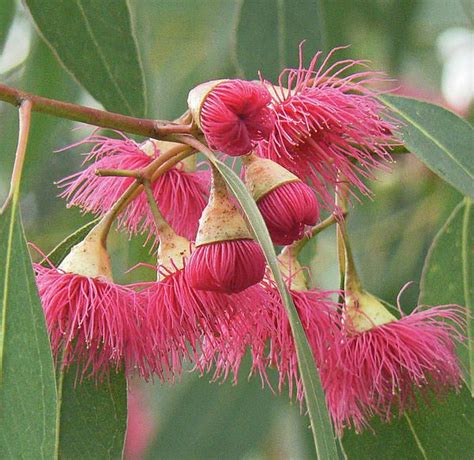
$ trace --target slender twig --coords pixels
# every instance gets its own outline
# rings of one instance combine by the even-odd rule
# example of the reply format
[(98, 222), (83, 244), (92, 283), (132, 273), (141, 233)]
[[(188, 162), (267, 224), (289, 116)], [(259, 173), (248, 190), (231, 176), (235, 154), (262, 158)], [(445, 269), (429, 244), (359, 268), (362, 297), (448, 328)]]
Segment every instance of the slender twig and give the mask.
[(165, 229), (169, 227), (159, 209), (152, 191), (151, 185), (151, 181), (147, 179), (143, 179), (142, 183), (153, 218), (157, 233), (159, 234)]
[(194, 154), (194, 150), (187, 146), (180, 145), (169, 150), (158, 157), (138, 174), (139, 178), (133, 183), (127, 189), (109, 211), (106, 213), (98, 224), (102, 227), (101, 237), (105, 245), (108, 234), (113, 223), (117, 216), (124, 210), (127, 205), (143, 191), (143, 187), (142, 183), (144, 179), (153, 182), (179, 162), (188, 156)]
[(179, 133), (192, 134), (195, 129), (186, 113), (179, 121), (183, 118), (188, 124), (180, 124), (166, 121), (138, 118), (92, 108), (56, 100), (39, 96), (1, 84), (0, 85), (0, 100), (19, 107), (26, 100), (30, 101), (32, 111), (44, 113), (51, 115), (105, 128), (109, 128), (161, 140), (174, 140), (174, 134)]
[(20, 104), (19, 111), (19, 127), (18, 142), (15, 157), (15, 161), (11, 178), (10, 190), (4, 203), (0, 210), (0, 215), (4, 212), (12, 199), (15, 201), (18, 197), (22, 172), (24, 163), (29, 133), (32, 107), (32, 103), (26, 99)]
[[(301, 251), (306, 244), (314, 237), (320, 233), (327, 228), (336, 223), (337, 223), (338, 219), (333, 214), (321, 222), (313, 227), (310, 231), (306, 233), (304, 237), (296, 241), (290, 245), (293, 254), (297, 256)], [(340, 218), (346, 217), (347, 213), (348, 212), (344, 212)]]
[[(337, 222), (337, 244), (339, 263), (339, 268), (341, 276), (341, 283), (345, 291), (358, 292), (361, 288), (361, 283), (357, 272), (355, 263), (350, 245), (347, 228), (345, 217)], [(343, 212), (347, 213), (347, 191), (342, 189), (340, 184), (339, 188), (336, 192), (336, 206), (339, 206)], [(341, 184), (345, 182), (341, 180)]]
[(116, 176), (119, 177), (130, 177), (139, 178), (141, 173), (137, 170), (114, 169), (97, 169), (96, 171), (95, 169), (95, 174), (100, 177)]

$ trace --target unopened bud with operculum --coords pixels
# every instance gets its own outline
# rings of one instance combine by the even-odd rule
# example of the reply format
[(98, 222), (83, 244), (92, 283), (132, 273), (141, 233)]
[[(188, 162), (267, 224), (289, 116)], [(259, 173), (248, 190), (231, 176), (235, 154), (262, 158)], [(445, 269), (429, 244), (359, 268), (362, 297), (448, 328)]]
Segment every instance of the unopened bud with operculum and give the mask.
[(287, 245), (303, 237), (306, 226), (315, 225), (319, 218), (319, 204), (313, 190), (296, 176), (272, 160), (260, 158), (252, 154), (243, 159), (246, 165), (245, 174), (246, 185), (255, 200), (265, 222), (274, 243), (281, 245)]
[(202, 131), (210, 147), (215, 150), (220, 151), (232, 156), (238, 156), (249, 153), (260, 140), (268, 138), (273, 128), (273, 116), (269, 107), (271, 96), (266, 87), (259, 83), (236, 79), (234, 80), (217, 80), (204, 83), (191, 90), (188, 97), (188, 106), (196, 124)]

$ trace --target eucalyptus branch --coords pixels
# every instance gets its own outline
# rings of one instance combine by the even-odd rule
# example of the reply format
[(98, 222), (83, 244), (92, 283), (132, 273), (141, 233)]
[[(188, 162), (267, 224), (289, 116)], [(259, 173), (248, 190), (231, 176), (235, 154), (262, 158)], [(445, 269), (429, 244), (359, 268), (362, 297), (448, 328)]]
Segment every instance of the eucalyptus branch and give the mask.
[(27, 100), (20, 102), (19, 111), (19, 127), (18, 142), (15, 157), (15, 161), (11, 178), (10, 190), (4, 203), (0, 210), (0, 216), (4, 212), (12, 199), (15, 201), (18, 199), (21, 177), (26, 153), (31, 119), (32, 103)]
[(156, 139), (174, 141), (174, 134), (192, 134), (195, 129), (187, 113), (177, 121), (184, 121), (190, 123), (182, 124), (167, 121), (138, 118), (101, 110), (91, 108), (31, 94), (27, 92), (10, 87), (0, 83), (0, 100), (16, 106), (21, 106), (25, 101), (29, 101), (32, 111), (39, 112), (100, 127), (113, 129)]

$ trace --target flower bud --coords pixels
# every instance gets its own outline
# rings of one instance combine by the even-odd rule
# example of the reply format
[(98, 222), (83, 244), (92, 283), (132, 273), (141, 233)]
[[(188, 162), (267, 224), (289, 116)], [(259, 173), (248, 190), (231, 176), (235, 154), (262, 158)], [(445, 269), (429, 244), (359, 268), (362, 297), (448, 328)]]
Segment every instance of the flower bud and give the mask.
[(344, 316), (348, 324), (348, 329), (353, 332), (359, 333), (370, 330), (374, 328), (397, 320), (378, 299), (368, 292), (362, 291), (346, 292)]
[(101, 238), (102, 228), (99, 224), (86, 236), (84, 240), (74, 246), (58, 267), (58, 269), (66, 273), (71, 273), (91, 278), (104, 278), (109, 281), (113, 281), (110, 258), (104, 243)]
[(254, 241), (245, 221), (237, 208), (229, 199), (226, 187), (219, 173), (214, 172), (210, 200), (201, 217), (196, 242), (196, 247), (189, 260), (187, 268), (190, 282), (193, 287), (197, 289), (216, 291), (231, 293), (241, 291), (261, 281), (265, 271), (265, 259), (260, 245)]
[(203, 132), (210, 147), (232, 156), (239, 156), (247, 153), (253, 149), (257, 142), (270, 136), (273, 125), (273, 116), (268, 106), (272, 98), (268, 91), (262, 84), (241, 80), (217, 80), (204, 83), (191, 90), (188, 97), (188, 105), (196, 124)]
[(281, 272), (283, 276), (287, 281), (288, 287), (291, 291), (308, 291), (308, 285), (304, 273), (303, 268), (292, 250), (287, 245), (278, 256), (279, 266)]
[(253, 154), (245, 158), (246, 166), (246, 185), (255, 200), (264, 219), (272, 239), (276, 244), (287, 245), (303, 237), (305, 225), (315, 225), (319, 217), (319, 206), (316, 196), (310, 187), (302, 182), (297, 176), (271, 160), (259, 158)]
[[(172, 228), (169, 226), (166, 228), (160, 229), (159, 238), (160, 243), (158, 249), (158, 266), (166, 269), (172, 272), (177, 270), (181, 270), (184, 266), (184, 261), (190, 256), (191, 248), (191, 242), (187, 239), (176, 234)], [(158, 278), (162, 274), (158, 271)]]

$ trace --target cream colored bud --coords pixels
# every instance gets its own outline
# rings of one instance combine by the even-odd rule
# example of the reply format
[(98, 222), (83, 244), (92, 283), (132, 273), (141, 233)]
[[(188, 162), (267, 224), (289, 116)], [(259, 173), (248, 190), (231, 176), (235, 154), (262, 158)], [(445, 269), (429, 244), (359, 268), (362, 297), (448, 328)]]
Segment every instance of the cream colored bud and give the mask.
[(238, 208), (230, 201), (225, 183), (219, 173), (214, 170), (210, 197), (207, 205), (203, 212), (199, 221), (199, 227), (196, 239), (196, 247), (206, 244), (222, 241), (227, 241), (241, 239), (251, 239), (253, 238), (246, 222), (242, 216)]
[(359, 333), (370, 330), (375, 327), (383, 325), (397, 320), (377, 298), (365, 291), (353, 292), (346, 292), (345, 301), (345, 319), (350, 322), (350, 327)]
[(306, 280), (303, 269), (296, 256), (293, 252), (289, 246), (286, 246), (278, 256), (278, 261), (280, 262), (279, 267), (282, 274), (285, 278), (289, 279), (288, 288), (294, 291), (304, 291), (308, 290), (308, 286)]
[(86, 237), (83, 241), (74, 246), (59, 266), (58, 269), (68, 273), (72, 273), (92, 278), (104, 278), (110, 281), (113, 281), (110, 258), (106, 248), (103, 243), (101, 237), (101, 227), (95, 227)]
[(246, 165), (245, 172), (245, 180), (246, 186), (253, 198), (257, 202), (267, 194), (281, 185), (288, 183), (301, 181), (298, 177), (277, 163), (269, 159), (260, 158), (253, 154), (243, 158)]
[[(191, 244), (189, 240), (176, 234), (169, 226), (168, 228), (161, 231), (159, 236), (160, 242), (158, 250), (158, 265), (172, 271), (179, 270), (184, 267), (184, 260), (190, 256), (191, 252)], [(158, 274), (158, 278), (160, 278), (160, 274)]]

